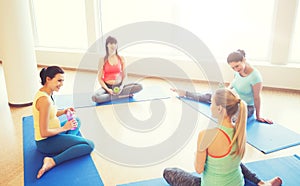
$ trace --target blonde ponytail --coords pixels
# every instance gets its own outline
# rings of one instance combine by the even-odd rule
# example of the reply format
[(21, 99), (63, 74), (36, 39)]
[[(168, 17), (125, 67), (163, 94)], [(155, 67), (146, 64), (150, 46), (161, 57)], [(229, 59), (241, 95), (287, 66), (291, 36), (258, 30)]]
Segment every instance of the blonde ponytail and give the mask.
[(236, 151), (232, 153), (238, 156), (243, 157), (245, 152), (246, 140), (246, 132), (247, 112), (247, 108), (246, 103), (242, 100), (240, 99), (238, 95), (232, 92), (232, 90), (225, 88), (221, 89), (219, 89), (215, 91), (214, 97), (215, 102), (217, 106), (221, 105), (222, 107), (226, 109), (226, 112), (228, 116), (232, 119), (236, 114), (238, 114), (237, 121), (236, 119), (235, 126), (235, 132), (231, 142), (230, 146), (237, 144)]
[(246, 103), (242, 100), (240, 100), (239, 106), (239, 110), (238, 117), (235, 123), (235, 132), (231, 143), (231, 147), (236, 141), (237, 143), (237, 147), (235, 153), (237, 155), (243, 158), (245, 152), (246, 140), (246, 131), (247, 113), (247, 108)]

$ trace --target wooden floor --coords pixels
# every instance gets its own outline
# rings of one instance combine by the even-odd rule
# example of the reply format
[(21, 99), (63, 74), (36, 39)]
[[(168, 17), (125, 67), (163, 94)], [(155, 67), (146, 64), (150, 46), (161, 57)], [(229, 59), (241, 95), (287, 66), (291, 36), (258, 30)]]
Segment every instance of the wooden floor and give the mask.
[[(0, 185), (3, 186), (9, 185), (14, 186), (24, 185), (22, 128), (22, 117), (31, 115), (31, 106), (19, 108), (9, 108), (8, 103), (6, 90), (2, 65), (0, 65), (0, 116), (1, 120), (0, 139)], [(196, 138), (198, 131), (204, 128), (198, 124), (195, 131), (191, 136), (187, 144), (175, 154), (166, 160), (152, 165), (137, 167), (115, 163), (100, 155), (95, 150), (92, 154), (94, 161), (104, 183), (108, 186), (142, 180), (154, 178), (162, 176), (162, 170), (167, 167), (180, 167), (193, 172), (193, 161), (196, 144)], [(262, 94), (263, 102), (263, 115), (272, 119), (276, 122), (300, 134), (300, 95), (299, 91), (292, 91), (268, 89), (264, 89)], [(148, 145), (162, 141), (172, 132), (172, 127), (171, 123), (176, 120), (177, 116), (179, 101), (174, 97), (175, 95), (169, 92), (173, 97), (162, 102), (167, 105), (168, 111), (166, 115), (166, 126), (156, 129), (160, 131), (142, 135), (134, 135), (124, 129), (116, 129), (116, 122), (111, 122), (111, 117), (107, 115), (113, 112), (114, 107), (106, 107), (107, 109), (100, 108), (95, 108), (98, 113), (102, 112), (103, 121), (110, 121), (111, 124), (106, 126), (112, 136), (126, 143), (138, 146), (141, 145)], [(246, 154), (243, 161), (247, 162), (283, 156), (292, 155), (296, 153), (300, 154), (300, 146), (293, 147), (266, 155), (260, 152), (247, 144)], [(175, 85), (181, 87), (186, 87), (186, 82), (164, 80), (157, 78), (148, 78), (140, 80), (145, 86), (155, 84), (164, 87), (164, 91), (169, 91), (169, 88)], [(152, 113), (149, 113), (150, 105), (146, 103), (135, 103), (131, 108), (131, 112), (139, 119), (147, 118)], [(72, 93), (72, 85), (75, 75), (75, 71), (66, 71), (66, 77), (65, 84), (60, 93)], [(207, 85), (196, 82), (197, 90), (205, 90)], [(207, 122), (206, 117), (200, 116), (198, 121), (190, 121), (200, 123)], [(277, 136), (281, 139), (285, 136)]]

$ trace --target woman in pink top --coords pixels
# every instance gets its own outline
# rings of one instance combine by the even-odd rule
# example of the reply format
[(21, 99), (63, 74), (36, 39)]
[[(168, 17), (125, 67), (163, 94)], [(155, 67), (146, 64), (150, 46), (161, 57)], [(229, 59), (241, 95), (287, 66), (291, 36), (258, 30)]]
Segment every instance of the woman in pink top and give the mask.
[(117, 49), (118, 49), (117, 40), (113, 37), (109, 36), (106, 40), (105, 49), (106, 47), (106, 53), (105, 57), (100, 59), (99, 65), (98, 78), (99, 83), (102, 87), (96, 91), (92, 97), (92, 101), (99, 103), (110, 101), (116, 99), (127, 97), (132, 97), (134, 93), (136, 93), (142, 90), (142, 84), (134, 83), (123, 85), (124, 79), (126, 78), (125, 63), (125, 58), (119, 55)]

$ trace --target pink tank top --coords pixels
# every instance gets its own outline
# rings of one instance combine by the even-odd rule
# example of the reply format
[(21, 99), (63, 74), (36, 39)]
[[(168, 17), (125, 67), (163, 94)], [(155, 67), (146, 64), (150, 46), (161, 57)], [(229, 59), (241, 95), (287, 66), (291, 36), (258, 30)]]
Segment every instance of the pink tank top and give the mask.
[(116, 79), (121, 77), (122, 73), (122, 60), (120, 56), (118, 56), (118, 63), (114, 65), (111, 65), (108, 60), (108, 59), (104, 62), (103, 69), (103, 75), (102, 79), (105, 83), (106, 82), (109, 80), (116, 80)]

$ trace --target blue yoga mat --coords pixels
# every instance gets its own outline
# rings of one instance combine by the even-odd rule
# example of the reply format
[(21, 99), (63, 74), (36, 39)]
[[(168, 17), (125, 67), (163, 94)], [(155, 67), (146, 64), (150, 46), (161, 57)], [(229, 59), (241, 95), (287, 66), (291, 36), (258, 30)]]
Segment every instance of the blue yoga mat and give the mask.
[(102, 186), (104, 185), (93, 162), (92, 158), (88, 155), (68, 161), (60, 165), (45, 173), (42, 178), (36, 179), (37, 172), (42, 166), (43, 159), (45, 155), (37, 151), (34, 139), (33, 118), (32, 116), (23, 117), (23, 147), (24, 169), (24, 186), (43, 186), (47, 185), (56, 186)]
[(300, 145), (300, 134), (297, 133), (276, 123), (269, 125), (271, 124), (262, 123), (258, 121), (253, 117), (249, 117), (251, 118), (248, 118), (247, 127), (247, 142), (254, 147), (259, 150), (266, 154), (270, 153), (291, 147), (293, 146)]
[[(275, 177), (275, 176), (279, 176), (283, 181), (283, 182), (282, 186), (298, 186), (300, 182), (300, 158), (297, 154), (293, 156), (289, 156), (271, 159), (258, 161), (247, 163), (245, 164), (247, 168), (257, 175), (260, 179), (265, 180), (269, 180)], [(168, 186), (167, 182), (162, 178), (158, 178), (154, 179), (146, 180), (135, 182), (124, 184), (118, 185), (121, 186)], [(255, 184), (247, 180), (245, 180), (245, 186), (255, 186)], [(196, 176), (196, 173), (192, 173), (195, 174)]]
[[(287, 148), (298, 145), (300, 144), (300, 134), (297, 133), (276, 123), (272, 124), (262, 123), (258, 121), (253, 117), (248, 118), (247, 125), (247, 142), (254, 147), (262, 152), (266, 154)], [(178, 98), (185, 103), (189, 105), (193, 108), (206, 116), (211, 119), (215, 119), (211, 115), (210, 108), (210, 104), (199, 102), (192, 100), (184, 98)]]
[(162, 178), (157, 178), (153, 179), (147, 180), (135, 182), (125, 184), (117, 185), (118, 186), (169, 186), (169, 184)]
[(279, 176), (283, 181), (283, 182), (282, 186), (299, 186), (300, 184), (300, 159), (299, 155), (295, 155), (291, 156), (288, 156), (258, 161), (247, 163), (245, 164), (249, 170), (257, 174), (259, 178), (263, 180), (269, 180), (276, 176)]
[(149, 86), (148, 87), (144, 87), (141, 91), (137, 93), (132, 97), (128, 98), (124, 98), (107, 102), (103, 103), (96, 103), (92, 101), (91, 96), (92, 98), (92, 93), (81, 93), (62, 95), (58, 95), (54, 96), (54, 100), (56, 105), (58, 109), (63, 109), (72, 106), (75, 108), (91, 107), (105, 105), (118, 104), (122, 103), (135, 102), (146, 101), (150, 100), (163, 99), (170, 98), (170, 96), (165, 93), (160, 86)]

